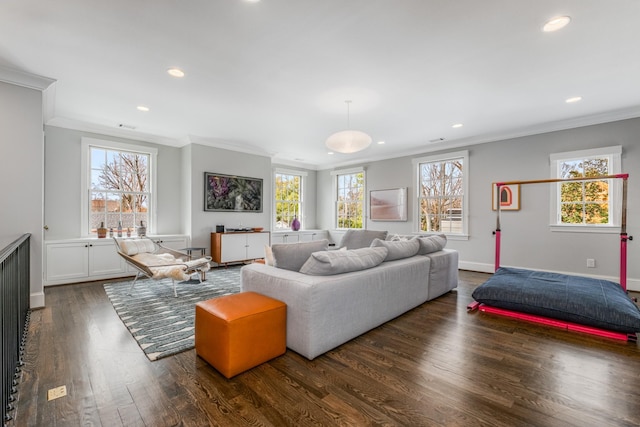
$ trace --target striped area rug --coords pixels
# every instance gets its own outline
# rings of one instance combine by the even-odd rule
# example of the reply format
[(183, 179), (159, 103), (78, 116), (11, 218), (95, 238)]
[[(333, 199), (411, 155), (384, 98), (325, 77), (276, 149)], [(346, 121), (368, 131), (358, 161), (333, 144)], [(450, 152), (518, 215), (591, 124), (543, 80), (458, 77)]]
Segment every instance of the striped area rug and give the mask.
[(223, 295), (238, 293), (240, 289), (240, 266), (217, 268), (207, 272), (206, 280), (201, 285), (198, 280), (193, 280), (177, 283), (178, 298), (174, 297), (171, 279), (157, 280), (138, 280), (130, 295), (129, 292), (131, 281), (107, 283), (104, 288), (116, 312), (149, 359), (153, 361), (194, 348), (194, 335), (195, 303)]

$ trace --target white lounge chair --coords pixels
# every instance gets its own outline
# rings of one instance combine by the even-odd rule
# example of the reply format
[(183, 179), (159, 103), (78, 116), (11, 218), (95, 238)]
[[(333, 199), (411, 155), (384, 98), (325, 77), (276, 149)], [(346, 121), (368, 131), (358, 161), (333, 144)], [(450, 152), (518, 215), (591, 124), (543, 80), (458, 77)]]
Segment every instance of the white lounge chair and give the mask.
[(205, 277), (206, 273), (210, 268), (211, 257), (206, 256), (194, 259), (188, 254), (165, 247), (148, 238), (114, 238), (118, 253), (126, 262), (137, 270), (137, 274), (133, 281), (129, 292), (131, 292), (138, 278), (142, 276), (153, 279), (171, 278), (175, 297), (177, 297), (176, 280), (181, 281), (189, 280), (192, 275), (196, 274), (200, 283)]

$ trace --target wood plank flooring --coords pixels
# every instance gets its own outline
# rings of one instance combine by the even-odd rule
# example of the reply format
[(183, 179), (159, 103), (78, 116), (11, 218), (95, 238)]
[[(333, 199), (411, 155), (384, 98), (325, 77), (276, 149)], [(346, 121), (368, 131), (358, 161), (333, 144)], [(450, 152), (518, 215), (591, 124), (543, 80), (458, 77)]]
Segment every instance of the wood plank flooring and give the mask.
[[(286, 354), (228, 381), (197, 356), (193, 350), (150, 363), (113, 310), (100, 282), (45, 288), (47, 308), (32, 312), (25, 363), (14, 420), (8, 426), (415, 426), (640, 426), (640, 347), (634, 343), (627, 343), (558, 330), (485, 314), (465, 312), (474, 288), (488, 278), (487, 274), (461, 271), (459, 288), (311, 361), (289, 350)], [(69, 396), (47, 402), (47, 390), (64, 384)]]

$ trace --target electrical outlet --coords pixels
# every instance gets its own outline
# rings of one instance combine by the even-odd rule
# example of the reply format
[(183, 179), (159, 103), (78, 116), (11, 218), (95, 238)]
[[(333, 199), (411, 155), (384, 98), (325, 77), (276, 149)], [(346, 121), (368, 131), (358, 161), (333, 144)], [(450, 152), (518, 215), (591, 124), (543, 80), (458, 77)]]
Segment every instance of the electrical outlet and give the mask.
[(587, 259), (587, 267), (590, 268), (595, 268), (595, 259)]
[(47, 400), (50, 401), (67, 395), (67, 390), (65, 385), (48, 390), (47, 395)]

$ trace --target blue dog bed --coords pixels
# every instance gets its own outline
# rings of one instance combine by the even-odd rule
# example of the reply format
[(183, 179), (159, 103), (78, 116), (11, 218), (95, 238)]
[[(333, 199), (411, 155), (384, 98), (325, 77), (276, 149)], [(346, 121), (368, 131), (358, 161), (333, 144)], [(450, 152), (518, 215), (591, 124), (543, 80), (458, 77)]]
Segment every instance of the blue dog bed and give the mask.
[(562, 274), (510, 268), (499, 268), (491, 278), (474, 290), (472, 297), (477, 301), (486, 305), (565, 321), (623, 333), (631, 334), (640, 331), (640, 310), (629, 297), (619, 284), (609, 281)]

